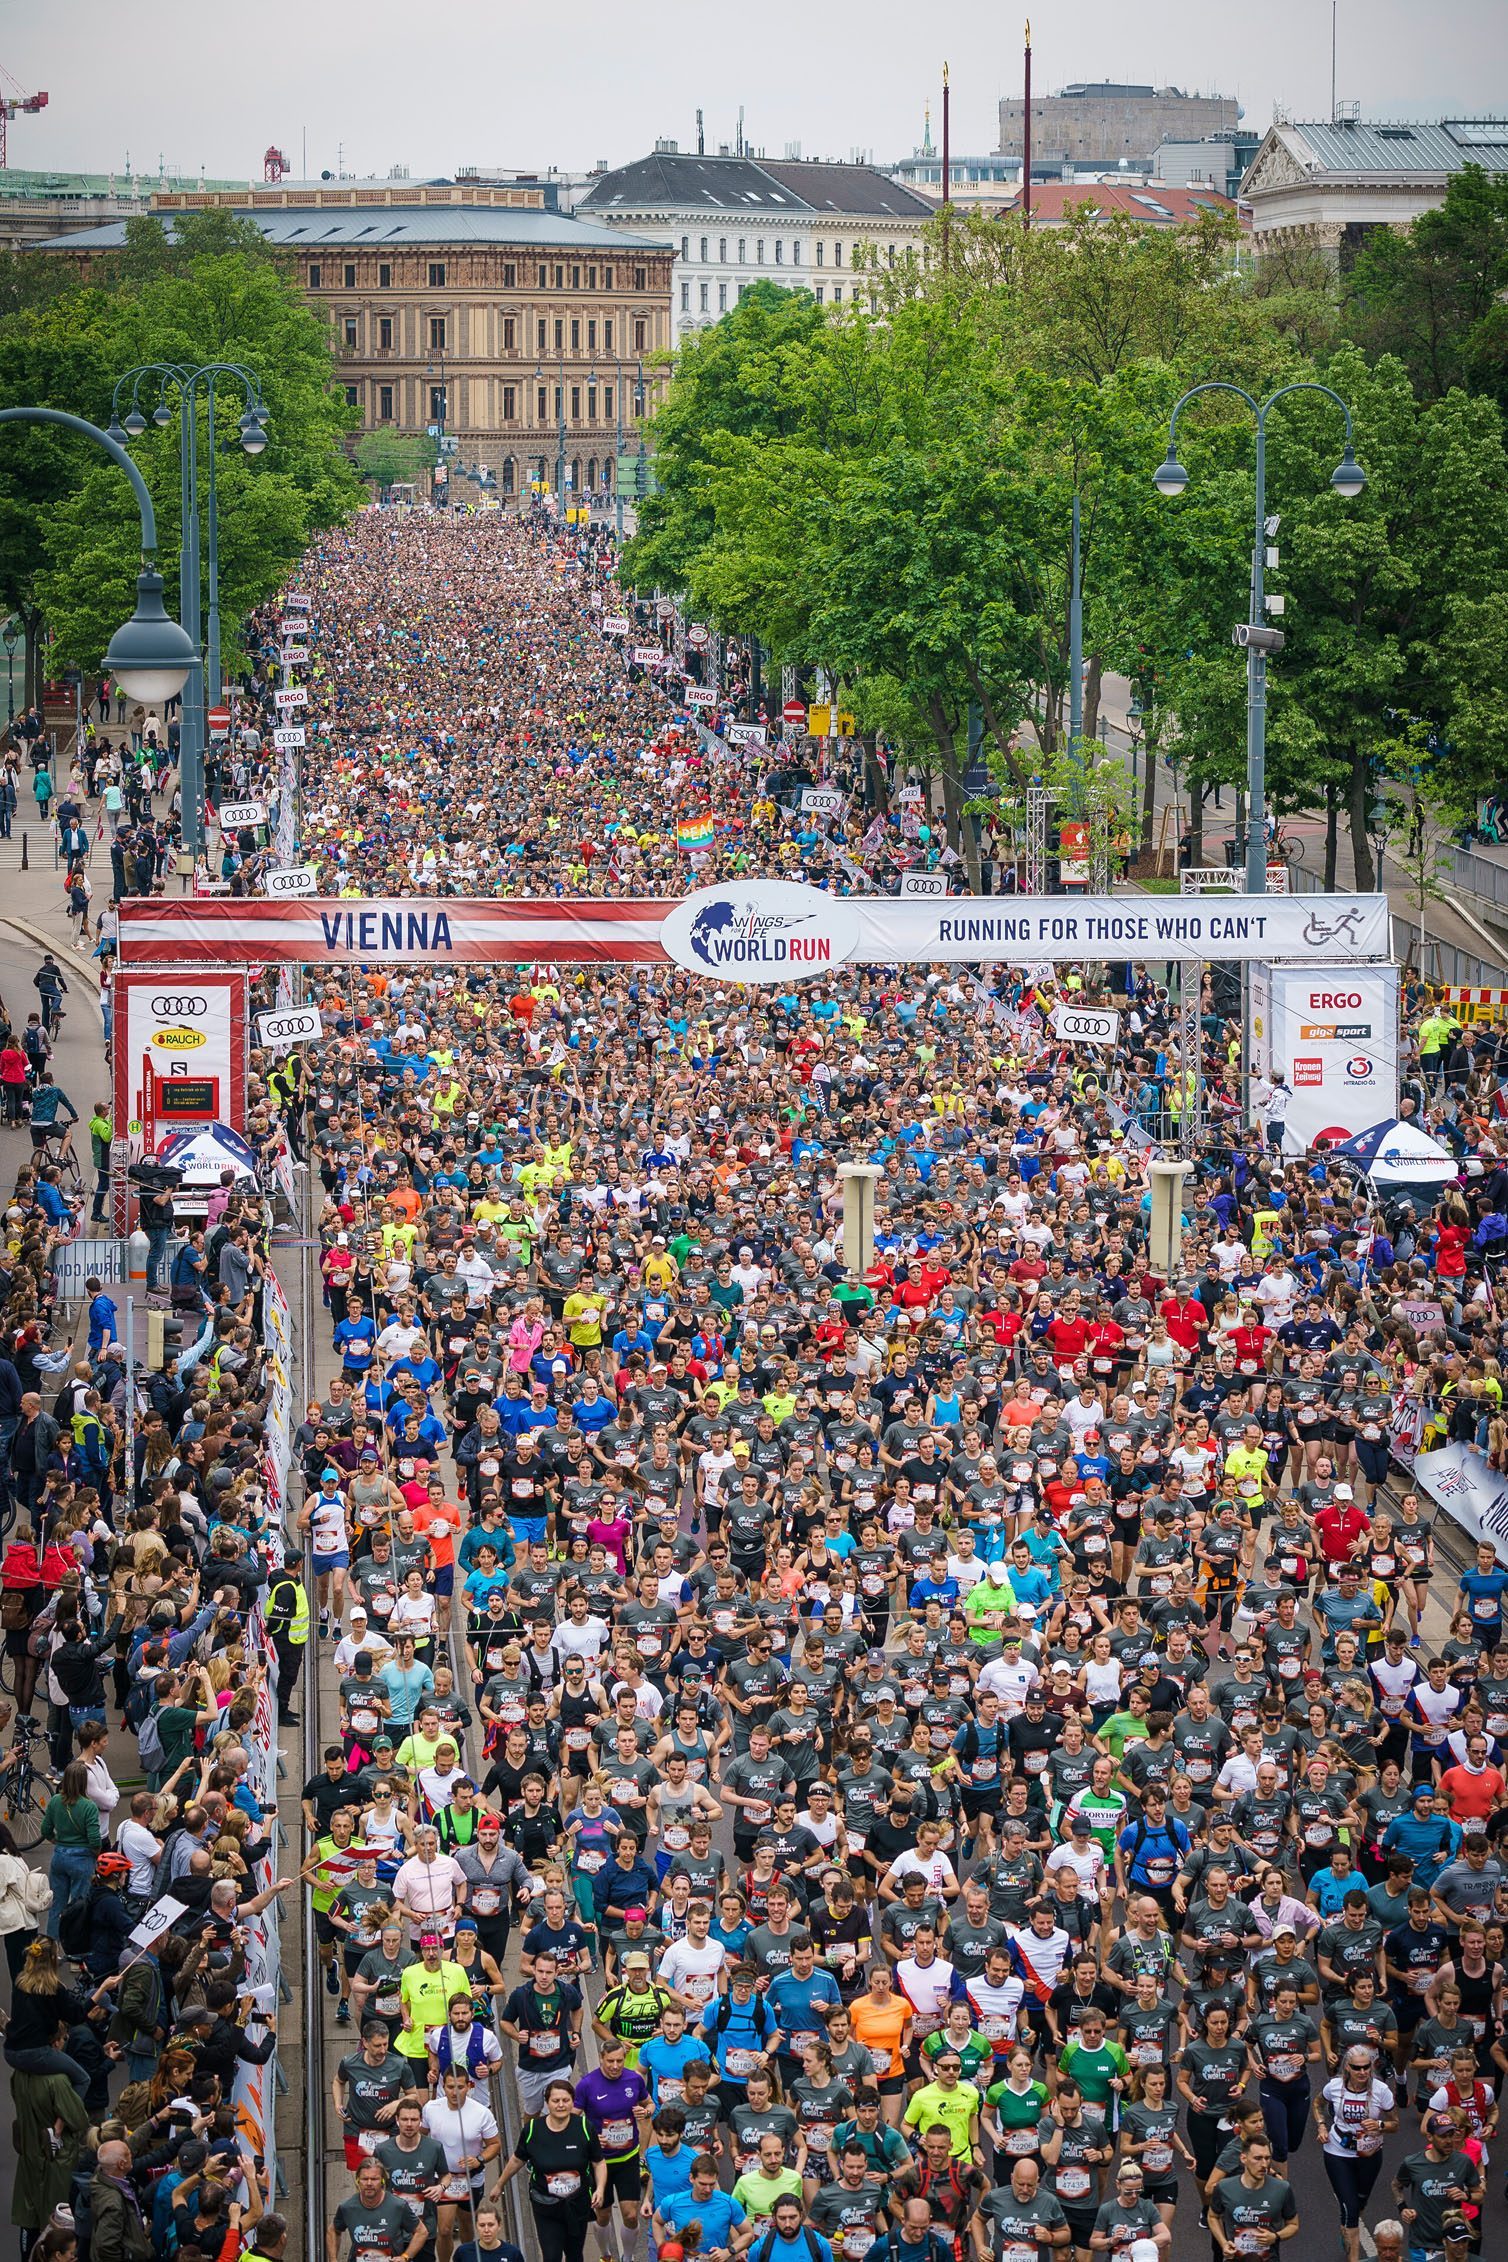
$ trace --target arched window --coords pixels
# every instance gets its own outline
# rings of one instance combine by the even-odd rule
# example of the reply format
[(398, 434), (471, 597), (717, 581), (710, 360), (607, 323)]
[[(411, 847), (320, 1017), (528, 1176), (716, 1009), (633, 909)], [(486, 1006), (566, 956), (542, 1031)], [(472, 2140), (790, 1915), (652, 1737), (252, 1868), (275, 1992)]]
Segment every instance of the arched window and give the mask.
[(504, 460), (502, 467), (501, 486), (504, 495), (511, 496), (515, 493), (515, 460), (510, 456)]
[(593, 492), (596, 488), (597, 462), (596, 458), (589, 458), (586, 467), (586, 484), (588, 492)]
[(573, 458), (571, 464), (571, 483), (573, 491), (579, 494), (581, 490), (581, 459)]

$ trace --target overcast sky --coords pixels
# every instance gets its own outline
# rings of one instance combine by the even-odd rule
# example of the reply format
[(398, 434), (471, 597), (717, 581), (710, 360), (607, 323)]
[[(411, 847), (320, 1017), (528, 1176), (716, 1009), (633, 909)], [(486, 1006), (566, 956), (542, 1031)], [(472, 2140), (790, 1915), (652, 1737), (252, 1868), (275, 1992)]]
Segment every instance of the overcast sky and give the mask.
[[(269, 142), (307, 170), (445, 175), (464, 163), (522, 169), (623, 163), (665, 136), (695, 148), (695, 106), (704, 106), (708, 148), (733, 141), (741, 102), (750, 143), (777, 157), (798, 141), (804, 156), (868, 153), (889, 164), (918, 144), (929, 95), (937, 134), (942, 62), (951, 64), (954, 150), (984, 152), (996, 146), (998, 98), (1021, 87), (1020, 39), (994, 0), (957, 0), (937, 11), (902, 0), (763, 0), (755, 8), (719, 0), (578, 0), (527, 7), (466, 0), (432, 11), (397, 0), (259, 0), (239, 8), (166, 0), (134, 13), (114, 0), (53, 0), (25, 11), (10, 0), (0, 60), (28, 92), (47, 88), (50, 107), (10, 126), (10, 161), (17, 167), (98, 171), (168, 167), (234, 179), (260, 175)], [(1251, 125), (1265, 129), (1276, 103), (1301, 120), (1330, 114), (1330, 11), (1324, 0), (1267, 0), (1256, 10), (1195, 0), (1143, 0), (1134, 10), (1108, 0), (1057, 0), (1034, 11), (1034, 89), (1050, 91), (1066, 81), (1114, 78), (1237, 96)], [(1508, 44), (1502, 0), (1339, 0), (1338, 95), (1372, 117), (1463, 115), (1508, 110)]]

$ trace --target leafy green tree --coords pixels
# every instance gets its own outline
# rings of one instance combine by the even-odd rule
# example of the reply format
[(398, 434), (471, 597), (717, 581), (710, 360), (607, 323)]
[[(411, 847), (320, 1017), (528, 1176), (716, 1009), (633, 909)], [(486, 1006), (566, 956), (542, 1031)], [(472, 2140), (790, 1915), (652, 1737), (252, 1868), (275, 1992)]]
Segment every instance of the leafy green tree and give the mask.
[(1508, 178), (1470, 165), (1450, 178), (1443, 206), (1423, 214), (1406, 229), (1376, 228), (1370, 234), (1346, 280), (1344, 318), (1348, 334), (1372, 357), (1397, 355), (1421, 397), (1439, 401), (1455, 386), (1491, 397), (1508, 413)]
[[(215, 361), (241, 362), (257, 377), (269, 413), (268, 445), (261, 456), (248, 460), (237, 445), (241, 394), (230, 384), (219, 394), (217, 474), (223, 643), (227, 659), (235, 654), (237, 623), (280, 584), (315, 530), (338, 521), (360, 492), (341, 443), (350, 415), (333, 386), (329, 334), (277, 263), (234, 250), (196, 255), (186, 272), (170, 271), (87, 298), (97, 322), (83, 333), (88, 367), (50, 373), (41, 350), (57, 351), (57, 330), (77, 318), (72, 307), (0, 331), (0, 372), (10, 351), (38, 382), (28, 384), (29, 396), (108, 420), (112, 383), (125, 369), (153, 363), (198, 366)], [(33, 566), (32, 593), (55, 634), (58, 659), (92, 668), (131, 605), (139, 548), (139, 520), (129, 487), (116, 468), (79, 442), (64, 459), (67, 478), (53, 483), (40, 523), (42, 566)], [(170, 584), (178, 569), (180, 484), (178, 418), (162, 430), (152, 424), (132, 448), (158, 511), (159, 565)], [(207, 483), (208, 432), (202, 397), (198, 424), (201, 496)], [(155, 402), (155, 386), (148, 380), (144, 398)]]
[(809, 293), (759, 281), (721, 322), (688, 338), (677, 352), (675, 382), (654, 418), (651, 433), (657, 490), (638, 505), (636, 536), (624, 549), (623, 573), (632, 587), (678, 589), (687, 587), (692, 561), (710, 544), (716, 529), (705, 486), (713, 449), (721, 435), (776, 440), (802, 430), (809, 405), (806, 379), (813, 365), (811, 350), (828, 319)]
[(391, 429), (382, 429), (363, 434), (356, 444), (354, 459), (358, 472), (386, 493), (394, 484), (418, 482), (435, 461), (435, 443), (425, 436)]

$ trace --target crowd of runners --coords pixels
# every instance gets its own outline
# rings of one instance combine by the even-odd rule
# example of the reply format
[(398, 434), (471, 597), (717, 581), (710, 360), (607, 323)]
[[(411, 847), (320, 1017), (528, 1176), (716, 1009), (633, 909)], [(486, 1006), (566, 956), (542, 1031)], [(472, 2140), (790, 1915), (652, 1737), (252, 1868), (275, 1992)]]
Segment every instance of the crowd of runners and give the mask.
[[(47, 2001), (5, 2044), (18, 2100), (67, 2155), (15, 2219), (68, 2262), (64, 2193), (108, 2220), (96, 2257), (281, 2255), (289, 2234), (224, 2105), (238, 2064), (274, 2045), (271, 2022), (235, 2011), (247, 1922), (309, 1894), (328, 1997), (330, 2100), (341, 2130), (327, 2262), (515, 2262), (515, 2219), (547, 2262), (650, 2245), (663, 2262), (941, 2262), (1267, 2255), (1305, 2229), (1393, 2261), (1477, 2250), (1503, 2220), (1495, 2144), (1508, 1916), (1508, 1575), (1390, 1474), (1389, 1425), (1411, 1398), (1430, 1429), (1502, 1458), (1499, 1036), (1408, 992), (1405, 1045), (1419, 1112), (1477, 1163), (1443, 1198), (1386, 1208), (1324, 1157), (1285, 1156), (1243, 1099), (1216, 990), (1203, 1027), (1212, 1110), (1176, 1271), (1150, 1265), (1146, 1138), (1182, 1105), (1165, 968), (1059, 970), (1081, 1000), (1115, 987), (1131, 1041), (1115, 1056), (1053, 1043), (1049, 985), (1024, 967), (853, 969), (785, 991), (716, 986), (668, 965), (448, 967), (331, 967), (310, 977), (326, 1034), (293, 1064), (257, 1058), (252, 1133), (283, 1123), (302, 1173), (325, 1308), (296, 1446), (291, 1545), (308, 1547), (308, 1587), (267, 1558), (262, 1213), (230, 1197), (168, 1259), (188, 1350), (149, 1389), (127, 1468), (112, 1311), (91, 1312), (89, 1355), (62, 1385), (40, 1372), (46, 1249), (23, 1178), (9, 1316), (18, 1386), (4, 1628), (23, 1710), (52, 1698), (51, 1892), (23, 1966)], [(909, 863), (956, 873), (922, 804), (878, 810), (855, 761), (841, 814), (803, 812), (797, 754), (725, 739), (631, 652), (672, 632), (621, 598), (606, 541), (511, 518), (370, 514), (311, 553), (299, 839), (326, 895), (667, 895), (739, 871), (882, 889)], [(258, 1606), (288, 1723), (322, 1709), (297, 1874), (277, 1875), (244, 1782)], [(874, 1263), (845, 1269), (838, 1163), (878, 1164)], [(111, 1668), (149, 1788), (112, 1805), (99, 1774)], [(254, 789), (274, 723), (272, 634), (228, 757)], [(1290, 2162), (1306, 2146), (1323, 2157), (1326, 2215), (1300, 2223)], [(169, 1891), (185, 1908), (145, 1953), (122, 1945), (125, 1928)]]
[[(716, 987), (672, 967), (340, 968), (315, 978), (327, 1035), (293, 1103), (319, 1221), (331, 1374), (300, 1429), (318, 1639), (337, 1644), (340, 1730), (306, 1808), (330, 1989), (352, 2042), (334, 2083), (357, 2187), (334, 2212), (330, 2252), (496, 2250), (507, 2184), (522, 2176), (546, 2262), (649, 2235), (663, 2256), (904, 2257), (1165, 2251), (1182, 2198), (1220, 2254), (1265, 2254), (1297, 2230), (1289, 2155), (1319, 2147), (1346, 2248), (1425, 2254), (1479, 2244), (1501, 2077), (1508, 1581), (1488, 1548), (1464, 1574), (1438, 1563), (1430, 1504), (1384, 1494), (1395, 1402), (1422, 1392), (1450, 1432), (1495, 1447), (1503, 1298), (1475, 1236), (1508, 1184), (1489, 1131), (1497, 1031), (1432, 1092), (1485, 1165), (1464, 1193), (1385, 1215), (1347, 1178), (1216, 1111), (1176, 1277), (1149, 1268), (1140, 1081), (1167, 1074), (1165, 969), (1136, 969), (1123, 1059), (1057, 1050), (1025, 968), (854, 970), (783, 993)], [(600, 621), (622, 611), (607, 549), (515, 521), (370, 518), (307, 561), (312, 667), (301, 837), (326, 893), (667, 894), (736, 871), (871, 888), (942, 845), (914, 813), (803, 813), (798, 757), (707, 731)], [(874, 1265), (844, 1271), (837, 1162), (881, 1164)], [(1446, 1334), (1423, 1343), (1399, 1312), (1424, 1279), (1446, 1307)], [(1205, 1027), (1217, 1087), (1229, 1036), (1213, 1006)]]

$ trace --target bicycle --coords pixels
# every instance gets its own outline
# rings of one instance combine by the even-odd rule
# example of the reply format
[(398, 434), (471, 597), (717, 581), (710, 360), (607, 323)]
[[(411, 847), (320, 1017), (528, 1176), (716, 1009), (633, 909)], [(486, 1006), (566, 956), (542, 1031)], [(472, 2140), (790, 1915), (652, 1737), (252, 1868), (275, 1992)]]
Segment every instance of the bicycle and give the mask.
[[(57, 1784), (50, 1766), (51, 1751), (45, 1731), (32, 1715), (22, 1715), (17, 1719), (12, 1744), (0, 1760), (0, 1820), (5, 1823), (18, 1850), (25, 1852), (40, 1842), (44, 1812)], [(38, 1743), (43, 1748), (44, 1764), (38, 1765), (31, 1754)]]
[(71, 1123), (64, 1127), (60, 1136), (54, 1127), (45, 1143), (35, 1151), (38, 1161), (58, 1169), (61, 1185), (67, 1193), (83, 1199), (85, 1188), (78, 1160), (73, 1146), (72, 1131), (73, 1127)]

